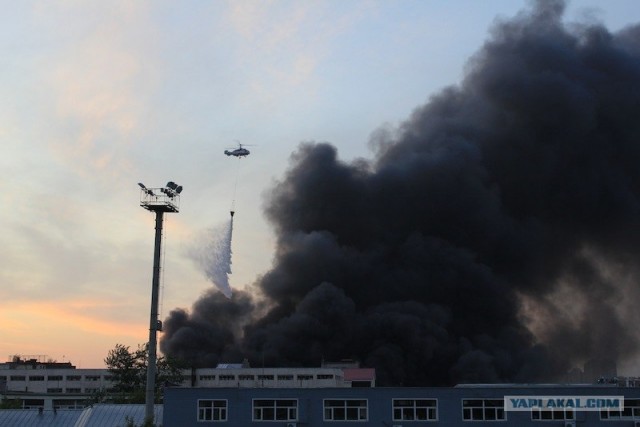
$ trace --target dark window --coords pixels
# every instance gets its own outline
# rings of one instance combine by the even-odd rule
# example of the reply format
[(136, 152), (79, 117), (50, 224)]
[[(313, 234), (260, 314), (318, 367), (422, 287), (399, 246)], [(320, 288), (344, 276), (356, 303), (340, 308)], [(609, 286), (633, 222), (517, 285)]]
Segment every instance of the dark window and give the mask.
[(506, 420), (504, 409), (504, 399), (463, 399), (462, 403), (463, 415), (463, 420), (468, 421), (481, 421), (502, 420)]
[(640, 420), (640, 399), (624, 399), (624, 407), (623, 411), (616, 410), (610, 409), (605, 409), (600, 411), (600, 418), (604, 420)]
[(538, 408), (533, 408), (531, 414), (531, 419), (536, 421), (559, 420), (575, 420), (575, 415), (573, 410), (569, 409), (549, 410), (545, 410)]
[(323, 401), (324, 411), (324, 421), (367, 421), (368, 417), (368, 403), (366, 399), (326, 399)]
[(298, 403), (296, 399), (253, 399), (253, 421), (297, 421)]
[(227, 421), (227, 400), (198, 400), (198, 421)]
[(258, 380), (273, 380), (274, 378), (274, 376), (272, 375), (258, 375)]
[(392, 403), (393, 415), (393, 421), (433, 421), (437, 420), (437, 403), (436, 399), (393, 399)]

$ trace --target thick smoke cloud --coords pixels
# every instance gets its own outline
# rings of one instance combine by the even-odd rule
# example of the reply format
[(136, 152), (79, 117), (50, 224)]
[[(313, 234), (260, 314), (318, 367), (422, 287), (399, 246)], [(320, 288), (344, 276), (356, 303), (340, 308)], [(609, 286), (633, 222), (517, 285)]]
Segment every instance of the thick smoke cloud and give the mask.
[(573, 366), (595, 357), (623, 361), (638, 350), (638, 337), (631, 326), (640, 320), (631, 302), (638, 297), (636, 264), (640, 235), (640, 26), (613, 34), (597, 23), (563, 24), (563, 1), (538, 1), (529, 11), (495, 25), (488, 41), (470, 61), (461, 85), (444, 89), (416, 111), (399, 129), (379, 129), (371, 140), (376, 158), (345, 163), (339, 160), (336, 148), (326, 143), (304, 143), (292, 157), (290, 169), (269, 195), (265, 210), (279, 237), (274, 265), (247, 293), (235, 294), (231, 302), (213, 292), (202, 297), (189, 313), (176, 309), (167, 320), (161, 350), (200, 366), (231, 357), (247, 358), (258, 366), (318, 366), (322, 360), (354, 358), (377, 370), (379, 384), (442, 385), (459, 382), (530, 381), (554, 379)]

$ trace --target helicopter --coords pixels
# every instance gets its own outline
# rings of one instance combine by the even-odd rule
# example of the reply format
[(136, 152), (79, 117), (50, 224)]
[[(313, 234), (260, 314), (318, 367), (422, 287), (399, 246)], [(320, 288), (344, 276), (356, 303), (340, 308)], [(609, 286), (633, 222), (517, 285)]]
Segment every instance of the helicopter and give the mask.
[(240, 158), (250, 155), (250, 151), (245, 148), (244, 149), (242, 144), (238, 142), (238, 148), (231, 150), (225, 150), (224, 153), (228, 156), (234, 156)]

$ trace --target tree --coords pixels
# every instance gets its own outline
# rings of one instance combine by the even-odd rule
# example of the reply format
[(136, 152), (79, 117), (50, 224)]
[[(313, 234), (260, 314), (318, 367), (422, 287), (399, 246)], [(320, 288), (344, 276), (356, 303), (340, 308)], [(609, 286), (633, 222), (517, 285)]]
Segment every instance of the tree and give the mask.
[[(147, 345), (138, 345), (137, 350), (131, 350), (129, 346), (116, 344), (115, 348), (109, 351), (108, 356), (103, 360), (113, 377), (115, 393), (114, 400), (121, 403), (144, 403), (147, 371)], [(165, 384), (174, 384), (182, 382), (181, 364), (176, 359), (160, 357), (157, 362), (157, 371), (155, 385), (156, 400), (160, 401), (162, 397), (162, 389)]]
[(22, 403), (20, 400), (16, 399), (9, 399), (5, 397), (0, 400), (0, 409), (22, 409)]

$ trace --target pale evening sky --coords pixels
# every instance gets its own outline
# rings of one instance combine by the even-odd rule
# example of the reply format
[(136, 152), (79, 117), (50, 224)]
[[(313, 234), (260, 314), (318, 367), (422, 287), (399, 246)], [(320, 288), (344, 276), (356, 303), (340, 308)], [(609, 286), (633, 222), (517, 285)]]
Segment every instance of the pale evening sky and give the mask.
[[(205, 229), (227, 222), (237, 176), (231, 286), (239, 289), (270, 269), (275, 240), (261, 209), (264, 193), (285, 173), (290, 155), (302, 141), (328, 141), (336, 146), (343, 161), (370, 156), (368, 137), (382, 125), (397, 126), (439, 89), (460, 82), (466, 61), (482, 44), (496, 19), (512, 17), (529, 4), (523, 0), (458, 0), (190, 1), (59, 1), (3, 1), (0, 19), (0, 94), (1, 198), (0, 359), (14, 354), (43, 355), (85, 368), (100, 368), (109, 349), (120, 343), (134, 347), (147, 341), (155, 216), (140, 207), (138, 181), (154, 188), (172, 180), (184, 186), (180, 213), (168, 215), (165, 230), (161, 319), (176, 307), (189, 308), (201, 293), (213, 286), (186, 254), (190, 242)], [(640, 21), (640, 4), (635, 0), (572, 0), (567, 7), (566, 22), (600, 20), (613, 32)], [(240, 160), (222, 154), (236, 140), (252, 145), (250, 157)]]

